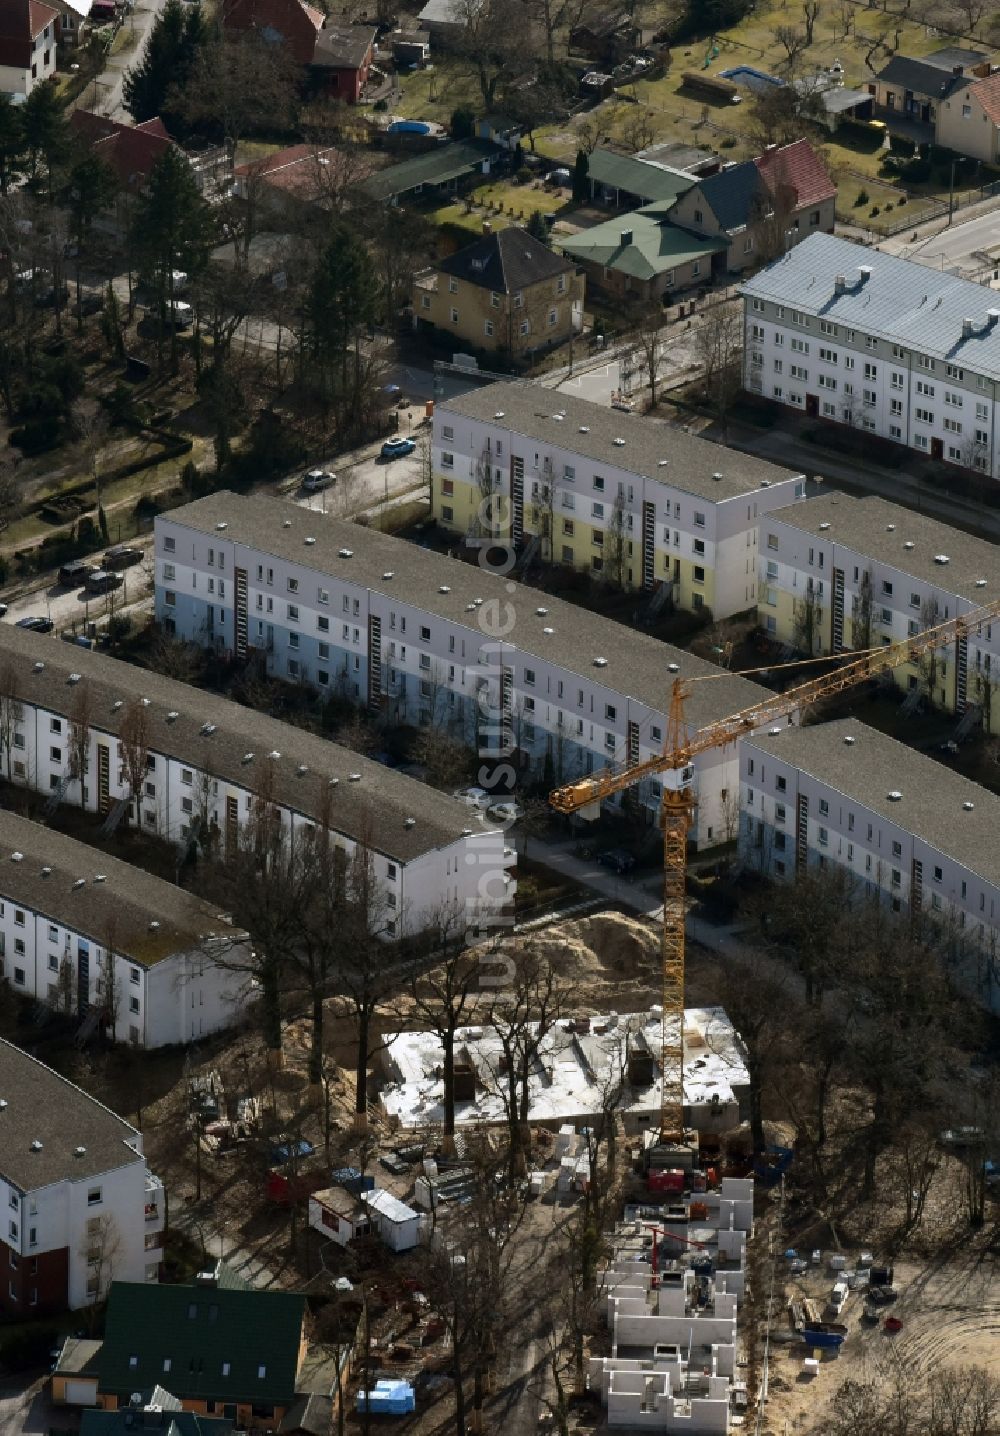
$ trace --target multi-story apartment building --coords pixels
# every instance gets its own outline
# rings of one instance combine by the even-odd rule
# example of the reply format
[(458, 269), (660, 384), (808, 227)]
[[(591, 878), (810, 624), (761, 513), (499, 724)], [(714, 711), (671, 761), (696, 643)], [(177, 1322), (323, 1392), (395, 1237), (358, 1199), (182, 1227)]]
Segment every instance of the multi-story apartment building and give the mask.
[(94, 1098), (9, 1042), (0, 1040), (0, 1205), (5, 1215), (0, 1234), (0, 1311), (11, 1320), (88, 1306), (104, 1298), (114, 1278), (138, 1282), (157, 1281), (167, 1214), (162, 1184), (147, 1168), (141, 1133)]
[(925, 913), (947, 925), (966, 943), (968, 961), (964, 975), (987, 1006), (1000, 1010), (1000, 865), (996, 840), (1000, 827), (1000, 798), (943, 765), (852, 719), (750, 737), (740, 745), (741, 800), (740, 851), (744, 862), (774, 877), (787, 879), (812, 866), (840, 867), (854, 882), (859, 893), (884, 898), (894, 910)]
[[(714, 676), (715, 682), (695, 684), (686, 710), (692, 730), (761, 701), (762, 688), (635, 630), (473, 566), (362, 526), (335, 520), (283, 500), (219, 492), (157, 518), (155, 540), (156, 616), (175, 635), (243, 659), (258, 651), (271, 675), (349, 697), (395, 720), (440, 727), (481, 750), (560, 781), (662, 751), (672, 679)], [(736, 756), (731, 752), (700, 756), (694, 768), (699, 801), (694, 840), (705, 846), (736, 832)], [(659, 806), (660, 786), (650, 779), (637, 796), (651, 822)]]
[(274, 804), (291, 830), (324, 822), (347, 858), (361, 847), (370, 853), (375, 877), (393, 914), (385, 923), (389, 938), (414, 929), (443, 903), (465, 908), (499, 909), (517, 890), (510, 870), (515, 860), (498, 829), (489, 829), (453, 799), (317, 735), (164, 676), (7, 625), (0, 625), (0, 773), (13, 783), (110, 817), (121, 803), (125, 818), (149, 833), (186, 845), (194, 824), (224, 851), (234, 846), (258, 796)]
[(747, 390), (817, 418), (867, 431), (938, 460), (1000, 476), (1000, 435), (997, 416), (1000, 393), (1000, 304), (989, 288), (828, 235), (817, 233), (742, 286), (745, 316), (744, 382)]
[[(797, 650), (820, 654), (863, 649), (900, 640), (1000, 599), (1000, 550), (993, 544), (876, 497), (857, 498), (830, 493), (770, 514), (761, 529), (759, 611), (762, 625), (773, 638)], [(903, 690), (921, 688), (930, 703), (961, 714), (975, 704), (987, 732), (1000, 731), (1000, 704), (994, 691), (1000, 680), (1000, 618), (914, 663), (901, 664), (892, 675)]]
[(432, 443), (432, 510), (439, 523), (473, 540), (492, 534), (518, 546), (537, 538), (535, 549), (544, 560), (570, 565), (627, 587), (651, 591), (669, 583), (673, 602), (684, 609), (708, 608), (717, 619), (753, 607), (756, 600), (755, 563), (758, 521), (763, 514), (805, 496), (805, 477), (690, 435), (678, 428), (521, 383), (508, 382), (472, 391), (438, 406), (434, 416)]
[(84, 1017), (91, 1012), (110, 1037), (146, 1047), (195, 1041), (230, 1024), (238, 1016), (249, 994), (247, 980), (237, 969), (249, 956), (247, 935), (209, 903), (165, 881), (30, 820), (2, 810), (0, 820), (0, 974), (19, 996), (33, 996), (56, 1009)]

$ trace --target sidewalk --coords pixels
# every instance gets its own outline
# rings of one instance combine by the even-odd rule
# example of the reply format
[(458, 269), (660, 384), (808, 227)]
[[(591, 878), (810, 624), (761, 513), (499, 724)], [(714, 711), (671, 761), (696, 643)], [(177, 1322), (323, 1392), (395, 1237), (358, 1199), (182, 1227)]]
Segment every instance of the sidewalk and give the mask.
[[(555, 843), (532, 836), (528, 843), (529, 859), (591, 890), (609, 902), (619, 904), (645, 916), (654, 917), (662, 913), (662, 877), (658, 874), (651, 877), (620, 875), (597, 862), (596, 858), (582, 859), (574, 854), (581, 843), (580, 837)], [(522, 842), (518, 839), (519, 851)]]

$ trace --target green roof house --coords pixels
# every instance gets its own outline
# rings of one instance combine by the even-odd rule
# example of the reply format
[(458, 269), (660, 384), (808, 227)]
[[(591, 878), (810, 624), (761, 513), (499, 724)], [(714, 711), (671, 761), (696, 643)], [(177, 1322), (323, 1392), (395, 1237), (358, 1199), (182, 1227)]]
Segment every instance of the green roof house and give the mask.
[(559, 242), (564, 255), (578, 263), (593, 282), (606, 291), (638, 300), (656, 299), (712, 280), (713, 256), (726, 253), (726, 239), (699, 236), (670, 223), (666, 216), (669, 202), (658, 202), (612, 219)]
[(103, 1346), (97, 1361), (98, 1404), (106, 1411), (129, 1405), (132, 1395), (158, 1384), (169, 1390), (185, 1412), (228, 1418), (239, 1428), (278, 1424), (296, 1399), (298, 1376), (307, 1345), (304, 1333), (305, 1297), (299, 1294), (226, 1285), (214, 1275), (188, 1286), (113, 1282), (109, 1293)]

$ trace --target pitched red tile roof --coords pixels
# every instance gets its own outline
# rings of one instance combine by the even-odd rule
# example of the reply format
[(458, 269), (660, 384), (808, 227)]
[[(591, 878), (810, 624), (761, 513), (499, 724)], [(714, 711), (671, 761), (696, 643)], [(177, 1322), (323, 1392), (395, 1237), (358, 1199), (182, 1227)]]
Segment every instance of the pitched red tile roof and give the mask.
[(29, 14), (30, 32), (33, 38), (41, 33), (50, 23), (58, 17), (58, 11), (53, 7), (43, 3), (39, 0), (29, 0)]
[(775, 194), (781, 187), (795, 190), (797, 208), (812, 205), (836, 196), (836, 187), (818, 156), (807, 139), (800, 139), (787, 146), (767, 150), (755, 158), (754, 163), (770, 190)]
[(71, 115), (70, 125), (80, 137), (91, 145), (92, 151), (114, 171), (123, 187), (135, 190), (142, 189), (160, 156), (174, 144), (160, 118), (156, 117), (137, 126), (130, 126), (96, 113), (78, 110)]
[(229, 31), (262, 33), (268, 39), (283, 40), (297, 63), (310, 64), (313, 58), (317, 34), (322, 28), (324, 15), (303, 0), (224, 0), (222, 11), (223, 27)]
[(988, 77), (980, 80), (972, 85), (969, 97), (979, 104), (987, 118), (994, 124), (1000, 124), (1000, 71)]
[(340, 151), (333, 147), (320, 147), (306, 143), (285, 148), (261, 160), (240, 165), (235, 170), (236, 177), (260, 176), (264, 178), (268, 186), (309, 202), (314, 202), (330, 195), (320, 166), (334, 166), (341, 160)]

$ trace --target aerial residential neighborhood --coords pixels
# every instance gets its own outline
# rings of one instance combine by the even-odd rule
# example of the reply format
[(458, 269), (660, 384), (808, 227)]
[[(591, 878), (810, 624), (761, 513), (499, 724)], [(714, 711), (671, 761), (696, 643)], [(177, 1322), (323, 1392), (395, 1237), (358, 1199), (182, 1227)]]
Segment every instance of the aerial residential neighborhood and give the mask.
[(1000, 1436), (1000, 564), (1000, 15), (977, 3), (525, 5), (519, 0), (433, 0), (405, 9), (280, 0), (0, 0), (0, 1213), (0, 1436), (453, 1436), (638, 1431), (695, 1436)]

